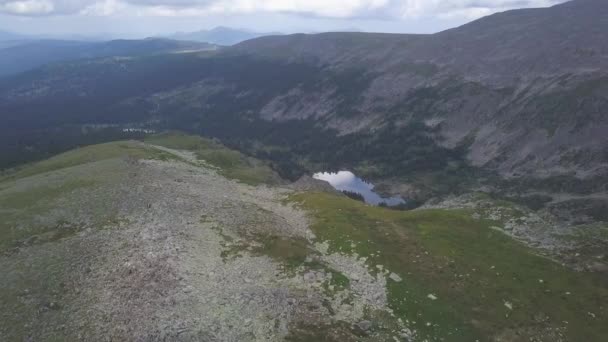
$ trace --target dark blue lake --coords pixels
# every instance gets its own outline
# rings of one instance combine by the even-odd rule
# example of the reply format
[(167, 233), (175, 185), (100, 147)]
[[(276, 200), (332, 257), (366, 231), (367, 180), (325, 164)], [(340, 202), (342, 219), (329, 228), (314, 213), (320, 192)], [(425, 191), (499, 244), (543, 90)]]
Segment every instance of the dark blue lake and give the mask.
[(394, 206), (405, 203), (404, 199), (400, 197), (383, 197), (373, 191), (375, 185), (364, 181), (349, 171), (340, 171), (336, 173), (323, 172), (314, 174), (313, 178), (326, 181), (332, 185), (336, 189), (340, 191), (346, 191), (358, 193), (362, 195), (366, 203), (374, 205), (378, 205), (385, 202), (389, 206)]

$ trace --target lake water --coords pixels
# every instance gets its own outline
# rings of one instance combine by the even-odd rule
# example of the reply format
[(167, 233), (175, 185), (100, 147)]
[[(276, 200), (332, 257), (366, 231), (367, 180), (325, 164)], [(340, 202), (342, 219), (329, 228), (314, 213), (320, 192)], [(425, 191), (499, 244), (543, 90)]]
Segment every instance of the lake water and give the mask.
[(378, 205), (384, 202), (389, 206), (394, 206), (405, 203), (404, 199), (400, 197), (391, 197), (385, 198), (373, 191), (375, 185), (364, 181), (349, 171), (340, 171), (336, 173), (323, 172), (314, 174), (313, 178), (326, 181), (332, 185), (336, 189), (340, 191), (348, 191), (358, 193), (362, 195), (366, 203), (374, 205)]

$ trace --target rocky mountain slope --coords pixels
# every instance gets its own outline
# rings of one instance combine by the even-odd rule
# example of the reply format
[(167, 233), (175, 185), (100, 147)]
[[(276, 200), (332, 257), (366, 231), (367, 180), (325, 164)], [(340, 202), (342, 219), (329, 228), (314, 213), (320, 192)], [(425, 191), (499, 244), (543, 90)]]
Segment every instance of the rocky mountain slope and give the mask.
[(328, 34), (313, 36), (268, 37), (242, 43), (235, 49), (246, 54), (314, 63), (328, 72), (357, 72), (354, 94), (344, 95), (346, 88), (324, 81), (313, 93), (302, 87), (293, 87), (262, 108), (261, 115), (267, 119), (322, 118), (332, 127), (343, 133), (371, 129), (390, 122), (404, 125), (417, 120), (439, 128), (442, 145), (453, 146), (466, 141), (470, 144), (468, 159), (475, 165), (496, 167), (502, 175), (526, 174), (547, 175), (571, 172), (582, 177), (606, 171), (605, 146), (606, 128), (608, 49), (608, 2), (593, 0), (575, 0), (552, 8), (517, 10), (492, 15), (455, 29), (428, 36), (349, 34)]
[[(605, 270), (585, 267), (575, 272), (570, 266), (606, 264), (606, 257), (584, 248), (573, 260), (549, 252), (544, 247), (532, 249), (502, 233), (518, 222), (533, 221), (524, 210), (508, 202), (497, 202), (479, 195), (480, 207), (463, 209), (455, 199), (449, 209), (422, 209), (405, 213), (371, 206), (332, 193), (306, 189), (305, 182), (288, 185), (262, 163), (208, 140), (181, 135), (167, 134), (146, 137), (145, 141), (122, 141), (82, 148), (12, 171), (0, 179), (0, 296), (0, 339), (4, 341), (36, 340), (89, 341), (126, 340), (165, 341), (517, 341), (605, 341), (608, 297)], [(575, 246), (582, 236), (561, 236)]]
[(345, 167), (386, 186), (387, 191), (404, 191), (403, 195), (424, 200), (435, 195), (489, 187), (511, 196), (549, 195), (550, 199), (563, 193), (592, 196), (591, 212), (604, 206), (608, 172), (607, 71), (608, 51), (608, 2), (597, 0), (576, 0), (549, 8), (518, 10), (496, 14), (452, 30), (432, 35), (399, 35), (356, 33), (338, 33), (268, 37), (251, 40), (214, 53), (198, 53), (131, 58), (109, 58), (51, 66), (0, 80), (0, 115), (3, 145), (9, 146), (4, 165), (16, 165), (25, 155), (40, 156), (38, 149), (51, 136), (63, 136), (88, 124), (180, 129), (221, 139), (227, 144), (264, 159), (271, 159), (284, 176), (296, 179), (301, 173)]

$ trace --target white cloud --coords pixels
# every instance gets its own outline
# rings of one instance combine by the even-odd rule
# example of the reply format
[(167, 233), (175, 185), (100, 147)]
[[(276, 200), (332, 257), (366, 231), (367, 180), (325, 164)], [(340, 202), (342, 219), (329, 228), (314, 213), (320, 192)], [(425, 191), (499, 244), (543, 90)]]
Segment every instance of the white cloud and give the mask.
[(306, 15), (319, 17), (346, 18), (364, 16), (371, 12), (382, 10), (391, 6), (391, 0), (268, 0), (181, 0), (177, 2), (154, 0), (126, 0), (132, 5), (140, 7), (138, 13), (142, 15), (171, 16), (192, 16), (214, 14), (242, 14), (265, 13), (285, 13)]
[(516, 8), (547, 7), (567, 0), (406, 0), (401, 2), (400, 12), (402, 17), (406, 17), (435, 16), (445, 18), (466, 18), (468, 19), (477, 18), (497, 12)]
[(234, 1), (229, 1), (232, 10), (241, 11), (288, 12), (310, 14), (321, 16), (334, 17), (349, 17), (361, 14), (367, 11), (374, 11), (385, 7), (390, 4), (388, 0), (352, 0), (348, 1), (340, 0), (286, 0), (288, 1), (274, 0), (259, 1), (251, 0), (236, 0)]
[(24, 1), (10, 1), (0, 2), (0, 12), (19, 15), (30, 15), (28, 16), (44, 15), (52, 13), (54, 10), (54, 6), (53, 2), (46, 0), (26, 0)]
[(526, 7), (545, 7), (564, 0), (0, 0), (0, 11), (9, 14), (38, 16), (43, 15), (78, 14), (108, 16), (118, 13), (133, 14), (144, 16), (197, 16), (219, 14), (287, 13), (318, 17), (339, 18), (362, 18), (371, 17), (381, 19), (413, 18), (430, 16), (439, 17), (477, 17), (506, 9)]
[(128, 5), (118, 0), (105, 0), (103, 1), (98, 1), (84, 8), (79, 12), (84, 15), (105, 16), (110, 16), (114, 14), (118, 13), (122, 11), (127, 11)]

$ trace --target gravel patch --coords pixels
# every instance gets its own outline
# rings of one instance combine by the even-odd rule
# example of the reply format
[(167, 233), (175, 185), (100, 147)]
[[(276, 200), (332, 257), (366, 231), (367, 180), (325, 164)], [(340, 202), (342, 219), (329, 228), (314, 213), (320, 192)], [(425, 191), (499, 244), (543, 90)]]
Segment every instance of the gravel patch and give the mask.
[[(0, 268), (11, 273), (0, 285), (2, 291), (16, 285), (16, 262), (44, 266), (47, 253), (60, 256), (58, 280), (64, 290), (48, 303), (35, 302), (49, 296), (47, 288), (28, 294), (33, 305), (44, 306), (51, 314), (45, 316), (24, 311), (31, 324), (16, 332), (0, 325), (1, 340), (20, 339), (44, 340), (51, 338), (94, 341), (124, 340), (135, 341), (281, 341), (290, 336), (294, 327), (337, 326), (342, 323), (354, 328), (343, 340), (382, 340), (382, 335), (355, 336), (356, 324), (370, 319), (367, 313), (380, 310), (390, 313), (387, 303), (386, 284), (387, 272), (371, 273), (363, 260), (354, 255), (329, 254), (323, 244), (315, 243), (315, 237), (309, 228), (307, 214), (283, 201), (294, 190), (242, 184), (225, 178), (187, 153), (162, 148), (188, 162), (126, 159), (114, 159), (60, 170), (21, 181), (4, 191), (21, 191), (35, 181), (64, 182), (68, 179), (91, 177), (97, 179), (94, 185), (62, 195), (34, 219), (48, 224), (62, 220), (79, 223), (74, 235), (39, 245), (23, 246), (0, 260)], [(315, 259), (328, 269), (310, 269), (306, 264), (290, 270), (279, 260), (255, 251), (261, 242), (249, 238), (253, 236), (270, 236), (307, 241)], [(328, 286), (332, 276), (330, 269), (349, 278), (349, 287), (337, 289)], [(28, 274), (32, 279), (44, 280), (47, 274)], [(226, 253), (236, 249), (230, 258)]]

